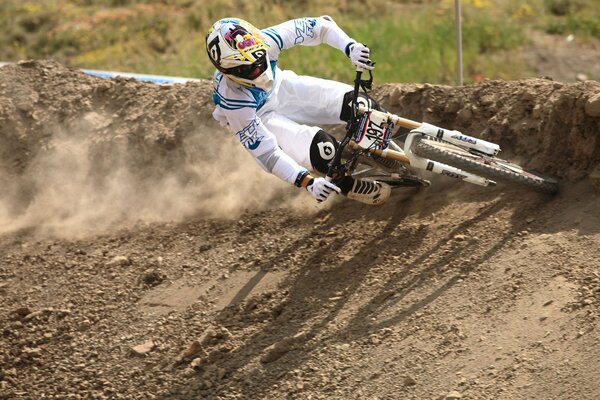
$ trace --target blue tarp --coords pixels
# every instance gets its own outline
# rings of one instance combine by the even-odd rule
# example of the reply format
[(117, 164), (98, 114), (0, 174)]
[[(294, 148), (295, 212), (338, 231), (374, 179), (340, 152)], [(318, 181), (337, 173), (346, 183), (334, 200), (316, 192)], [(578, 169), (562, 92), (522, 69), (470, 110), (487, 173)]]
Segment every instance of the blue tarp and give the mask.
[[(190, 81), (199, 81), (199, 79), (182, 77), (165, 76), (157, 75), (141, 74), (121, 72), (113, 71), (91, 70), (83, 69), (81, 71), (87, 74), (103, 78), (113, 78), (118, 76), (125, 77), (133, 78), (138, 80), (156, 83), (160, 84), (173, 83), (184, 83)], [(11, 63), (0, 62), (0, 67)]]
[(85, 73), (94, 76), (105, 78), (113, 78), (119, 76), (124, 77), (128, 77), (143, 81), (146, 81), (160, 84), (171, 83), (184, 83), (190, 81), (199, 81), (198, 79), (181, 77), (164, 76), (158, 75), (140, 74), (120, 72), (112, 71), (90, 70), (81, 70)]

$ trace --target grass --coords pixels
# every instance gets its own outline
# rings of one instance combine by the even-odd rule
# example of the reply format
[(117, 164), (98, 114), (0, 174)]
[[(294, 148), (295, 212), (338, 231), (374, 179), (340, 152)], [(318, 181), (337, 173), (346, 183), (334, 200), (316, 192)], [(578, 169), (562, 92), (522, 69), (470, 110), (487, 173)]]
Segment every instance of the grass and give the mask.
[[(377, 62), (377, 82), (414, 82), (453, 83), (455, 74), (455, 55), (453, 1), (400, 1), (372, 0), (367, 7), (359, 0), (266, 0), (262, 1), (188, 0), (137, 1), (127, 0), (3, 0), (0, 5), (0, 60), (15, 60), (27, 58), (53, 58), (76, 67), (209, 78), (214, 70), (204, 50), (204, 36), (211, 23), (224, 16), (242, 16), (261, 28), (300, 16), (331, 15), (347, 33), (371, 47), (373, 57)], [(518, 63), (518, 57), (508, 57), (508, 62), (497, 63), (498, 55), (510, 53), (526, 42), (525, 30), (532, 26), (550, 33), (600, 37), (600, 10), (596, 0), (462, 0), (465, 78), (466, 83), (481, 77), (509, 79), (522, 74), (523, 66)], [(349, 61), (340, 52), (325, 46), (307, 48), (300, 46), (282, 54), (280, 65), (300, 73), (349, 81), (353, 73)]]
[(546, 32), (553, 34), (571, 34), (576, 33), (584, 37), (589, 37), (600, 38), (600, 11), (598, 14), (578, 17), (577, 18), (570, 16), (560, 19), (552, 19), (546, 23)]

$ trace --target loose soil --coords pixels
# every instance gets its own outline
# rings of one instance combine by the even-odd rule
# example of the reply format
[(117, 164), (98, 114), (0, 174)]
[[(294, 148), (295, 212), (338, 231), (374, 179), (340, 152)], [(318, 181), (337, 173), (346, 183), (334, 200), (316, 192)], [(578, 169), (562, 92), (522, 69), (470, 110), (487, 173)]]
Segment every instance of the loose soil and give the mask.
[(503, 184), (491, 190), (434, 177), (431, 188), (395, 193), (383, 207), (369, 207), (339, 197), (319, 206), (308, 195), (265, 175), (226, 131), (211, 121), (210, 82), (162, 86), (125, 79), (102, 80), (49, 61), (29, 61), (0, 68), (0, 399), (600, 399), (598, 380), (600, 365), (599, 307), (600, 303), (600, 207), (594, 187), (600, 155), (600, 82), (563, 83), (547, 79), (483, 82), (462, 87), (401, 84), (377, 86), (373, 95), (388, 109), (405, 117), (463, 131), (501, 144), (504, 156), (561, 179), (561, 193), (551, 197)]

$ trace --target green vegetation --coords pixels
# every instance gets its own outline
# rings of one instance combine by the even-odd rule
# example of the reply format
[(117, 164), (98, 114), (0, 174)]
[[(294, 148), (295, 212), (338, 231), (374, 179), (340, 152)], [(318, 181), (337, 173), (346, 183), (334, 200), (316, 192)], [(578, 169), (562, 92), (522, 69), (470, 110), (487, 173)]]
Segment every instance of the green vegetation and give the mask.
[[(84, 68), (105, 69), (208, 78), (214, 71), (205, 54), (204, 35), (214, 21), (224, 16), (239, 16), (263, 27), (301, 16), (331, 15), (350, 35), (368, 44), (377, 63), (377, 81), (451, 83), (455, 75), (455, 57), (453, 0), (401, 1), (371, 0), (365, 9), (364, 2), (356, 0), (267, 0), (263, 1), (185, 0), (140, 1), (124, 0), (3, 0), (0, 5), (0, 60), (15, 60), (29, 58), (54, 58), (68, 65)], [(600, 37), (600, 6), (596, 0), (462, 0), (465, 78), (467, 82), (482, 77), (507, 79), (520, 74), (523, 68), (516, 57), (509, 57), (509, 62), (497, 62), (498, 58), (526, 43), (528, 26), (552, 33)], [(299, 46), (281, 56), (280, 65), (302, 73), (348, 81), (353, 74), (348, 60), (336, 50), (324, 46), (305, 48)]]
[(546, 32), (554, 34), (569, 34), (576, 33), (584, 36), (591, 37), (600, 38), (600, 10), (598, 13), (590, 15), (584, 15), (576, 17), (568, 15), (560, 19), (556, 18), (549, 20), (546, 26)]

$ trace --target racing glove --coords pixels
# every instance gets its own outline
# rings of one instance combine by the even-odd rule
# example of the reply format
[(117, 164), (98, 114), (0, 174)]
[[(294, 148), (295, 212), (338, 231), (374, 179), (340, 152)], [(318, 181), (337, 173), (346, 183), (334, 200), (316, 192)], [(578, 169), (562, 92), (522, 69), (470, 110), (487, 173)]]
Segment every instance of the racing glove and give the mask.
[(363, 44), (359, 43), (354, 43), (349, 46), (349, 53), (348, 55), (354, 65), (364, 69), (371, 70), (375, 67), (372, 65), (370, 65), (370, 61), (369, 57), (370, 55), (370, 51), (368, 47)]
[(334, 184), (321, 177), (311, 179), (306, 187), (307, 191), (319, 202), (325, 201), (329, 196), (333, 192), (340, 193), (341, 189)]

